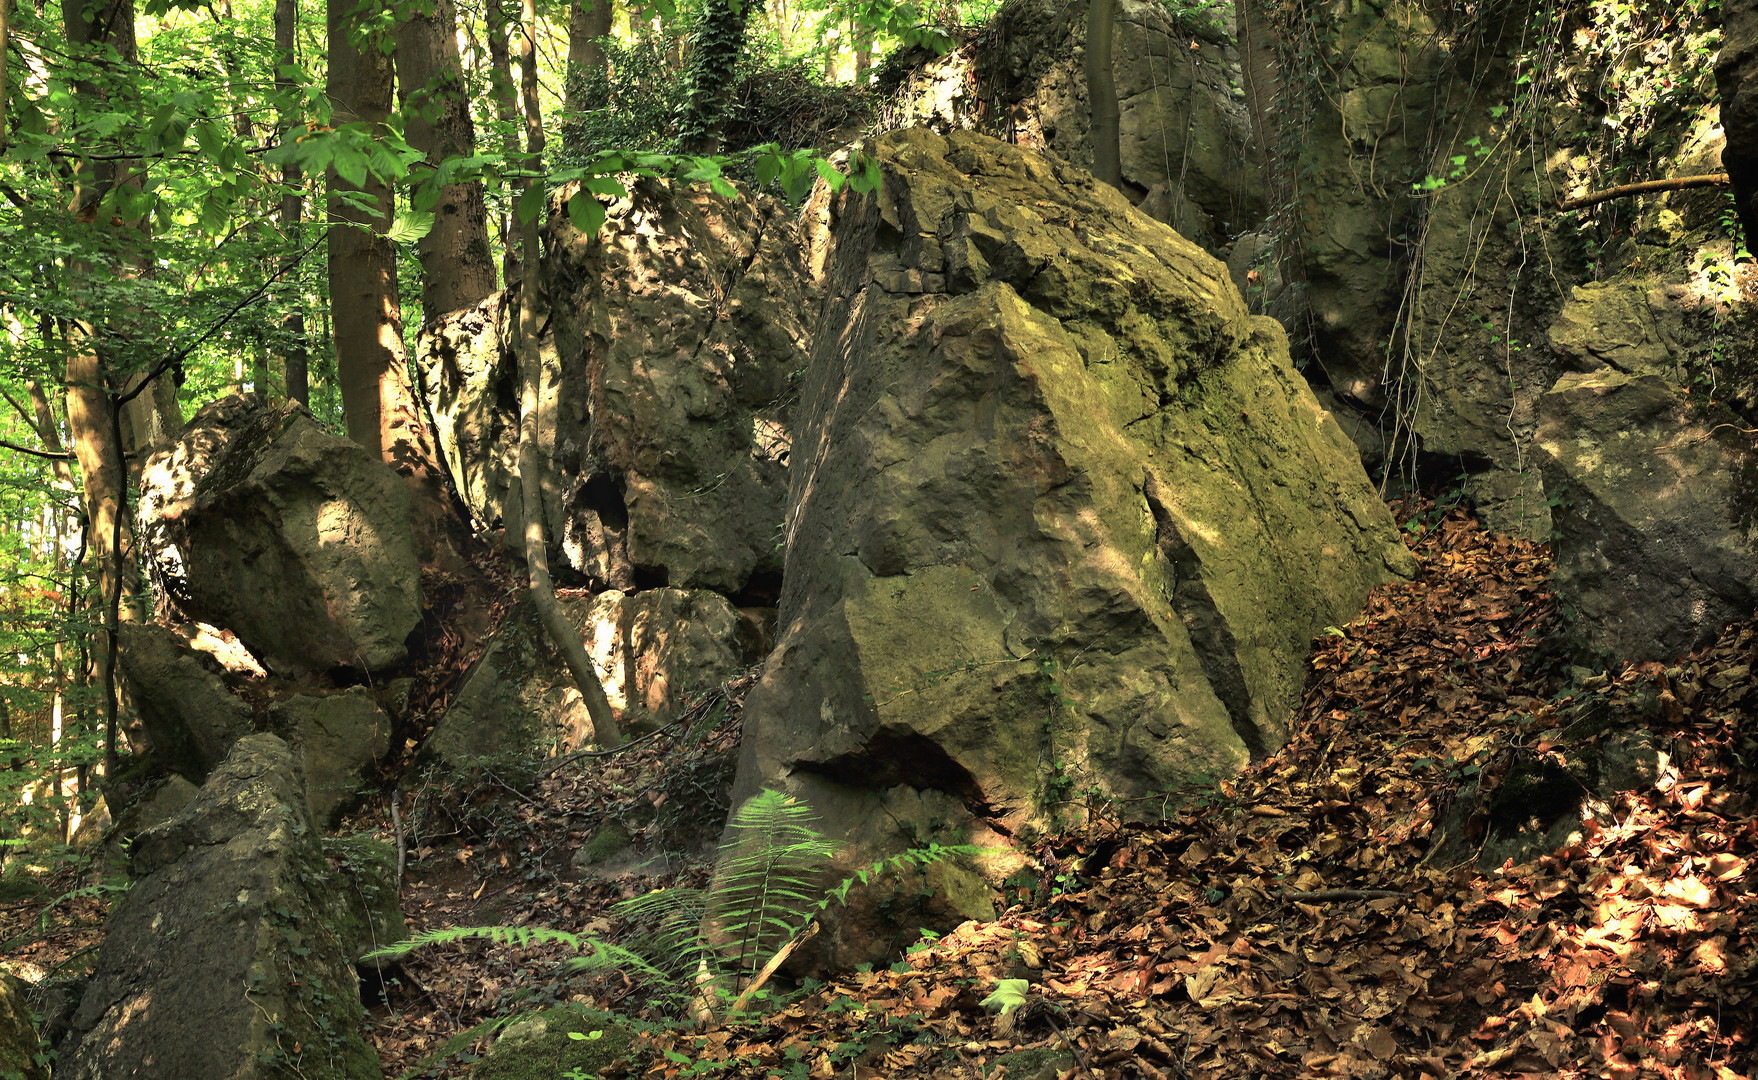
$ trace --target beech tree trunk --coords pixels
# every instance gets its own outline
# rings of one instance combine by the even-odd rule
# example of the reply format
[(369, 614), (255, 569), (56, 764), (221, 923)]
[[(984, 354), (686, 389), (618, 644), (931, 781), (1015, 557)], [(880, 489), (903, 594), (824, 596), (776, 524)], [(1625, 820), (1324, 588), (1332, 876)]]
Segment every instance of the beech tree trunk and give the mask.
[[(400, 103), (406, 119), (405, 135), (411, 146), (424, 153), (428, 165), (436, 169), (446, 158), (474, 155), (476, 143), (457, 45), (456, 11), (452, 0), (437, 0), (431, 14), (415, 14), (398, 28), (395, 58)], [(422, 271), (422, 305), (424, 321), (477, 303), (496, 290), (496, 274), (487, 234), (487, 214), (481, 182), (446, 184), (434, 209), (434, 225), (416, 245)]]
[[(541, 291), (543, 287), (540, 251), (541, 212), (520, 226), (525, 276), (519, 287), (520, 304), (517, 343), (521, 383), (520, 435), (518, 457), (524, 532), (523, 543), (533, 601), (548, 636), (561, 651), (592, 722), (594, 742), (607, 748), (619, 745), (623, 739), (602, 686), (578, 631), (560, 611), (549, 572), (542, 496), (540, 446), (546, 415), (543, 368), (539, 344)], [(534, 0), (523, 0), (520, 56), (527, 154), (533, 169), (540, 170), (546, 143), (538, 91)]]
[[(486, 30), (490, 60), (490, 91), (503, 134), (502, 151), (509, 163), (517, 161), (521, 154), (516, 127), (519, 117), (517, 94), (511, 71), (510, 42), (514, 21), (507, 9), (508, 0), (486, 0)], [(502, 211), (499, 232), (503, 250), (502, 263), (503, 284), (509, 288), (520, 278), (520, 264), (511, 211)]]
[(609, 64), (600, 40), (611, 33), (614, 11), (614, 0), (574, 0), (570, 11), (568, 61), (570, 76), (566, 109), (572, 113), (584, 104), (574, 99), (575, 84), (572, 80), (587, 72), (604, 72)]
[(1122, 181), (1120, 159), (1120, 111), (1115, 82), (1113, 53), (1117, 0), (1090, 0), (1085, 57), (1085, 72), (1090, 108), (1094, 164), (1093, 171), (1097, 178), (1120, 188)]
[[(309, 408), (309, 355), (303, 311), (296, 305), (283, 321), (283, 330), (288, 342), (283, 358), (285, 391), (289, 399)], [(274, 12), (276, 72), (275, 85), (278, 94), (290, 93), (294, 87), (294, 80), (280, 69), (296, 63), (297, 0), (276, 0)], [(303, 201), (300, 194), (303, 176), (297, 167), (290, 164), (283, 167), (281, 180), (288, 190), (282, 195), (279, 210), (281, 228), (293, 251), (299, 248), (302, 229)], [(293, 119), (284, 113), (278, 120), (279, 130), (284, 133), (290, 128)], [(292, 289), (297, 297), (297, 285)]]
[[(394, 466), (410, 484), (414, 502), (418, 556), (423, 565), (457, 570), (463, 566), (459, 521), (446, 492), (435, 447), (413, 390), (404, 349), (395, 245), (385, 236), (393, 216), (392, 192), (370, 173), (363, 188), (354, 189), (332, 170), (329, 174), (328, 276), (339, 384), (348, 436)], [(376, 126), (389, 116), (392, 94), (392, 60), (376, 47), (359, 48), (350, 38), (357, 12), (354, 0), (329, 0), (327, 16), (330, 56), (327, 88), (339, 122), (365, 121)], [(376, 218), (349, 205), (339, 196), (349, 190), (365, 190), (379, 210)]]

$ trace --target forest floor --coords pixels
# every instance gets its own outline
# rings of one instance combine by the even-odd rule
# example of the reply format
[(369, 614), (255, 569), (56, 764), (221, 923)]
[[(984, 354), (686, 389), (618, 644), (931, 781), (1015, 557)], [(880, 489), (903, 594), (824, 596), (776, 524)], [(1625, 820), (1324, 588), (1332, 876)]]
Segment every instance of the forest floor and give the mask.
[[(1039, 844), (1002, 917), (923, 942), (891, 968), (841, 976), (764, 1017), (696, 1032), (649, 1025), (620, 1075), (664, 1080), (672, 1076), (1126, 1078), (1547, 1076), (1729, 1080), (1758, 1072), (1758, 681), (1758, 626), (1733, 626), (1717, 644), (1684, 660), (1597, 674), (1568, 666), (1572, 652), (1543, 546), (1485, 534), (1464, 511), (1420, 503), (1396, 508), (1423, 572), (1417, 581), (1376, 590), (1361, 619), (1316, 641), (1303, 706), (1286, 747), (1234, 779), (1169, 793), (1152, 803), (1088, 805), (1083, 822)], [(490, 924), (544, 926), (615, 939), (624, 931), (609, 905), (657, 885), (705, 879), (704, 851), (724, 820), (746, 678), (699, 702), (686, 721), (610, 759), (578, 758), (541, 776), (489, 769), (417, 790), (410, 813), (411, 869), (402, 894), (411, 929)], [(373, 1012), (373, 1037), (391, 1077), (461, 1077), (512, 1011), (566, 1001), (657, 1020), (644, 987), (623, 977), (568, 977), (565, 949), (473, 943), (417, 951)], [(39, 963), (92, 943), (70, 909)], [(1003, 1015), (981, 1003), (1004, 979), (1025, 979), (1024, 1005)], [(595, 869), (571, 861), (585, 847), (607, 857)], [(698, 854), (668, 863), (640, 861), (664, 851)], [(1487, 850), (1512, 852), (1500, 865), (1483, 866)], [(18, 920), (0, 906), (0, 935)]]

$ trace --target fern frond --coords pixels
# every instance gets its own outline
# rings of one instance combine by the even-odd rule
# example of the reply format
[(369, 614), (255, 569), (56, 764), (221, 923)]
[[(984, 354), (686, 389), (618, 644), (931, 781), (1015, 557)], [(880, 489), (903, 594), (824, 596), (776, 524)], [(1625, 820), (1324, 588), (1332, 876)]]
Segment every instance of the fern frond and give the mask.
[(487, 939), (498, 944), (510, 944), (520, 947), (528, 947), (535, 944), (561, 944), (579, 950), (590, 941), (565, 931), (533, 926), (480, 926), (476, 927), (449, 927), (426, 931), (401, 942), (391, 944), (362, 956), (361, 960), (402, 957), (418, 948), (430, 945), (449, 944), (472, 939)]

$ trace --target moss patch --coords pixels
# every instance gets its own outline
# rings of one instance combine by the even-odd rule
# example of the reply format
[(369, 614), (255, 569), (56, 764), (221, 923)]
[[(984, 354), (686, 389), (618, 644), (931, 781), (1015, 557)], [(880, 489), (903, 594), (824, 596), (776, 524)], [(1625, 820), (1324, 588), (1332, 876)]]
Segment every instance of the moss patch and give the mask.
[[(474, 1066), (468, 1075), (473, 1080), (557, 1080), (576, 1070), (583, 1076), (592, 1077), (624, 1057), (632, 1043), (632, 1033), (606, 1014), (574, 1006), (565, 1006), (545, 1011), (510, 1024), (499, 1037), (489, 1055)], [(587, 1036), (584, 1040), (571, 1037), (575, 1033)]]

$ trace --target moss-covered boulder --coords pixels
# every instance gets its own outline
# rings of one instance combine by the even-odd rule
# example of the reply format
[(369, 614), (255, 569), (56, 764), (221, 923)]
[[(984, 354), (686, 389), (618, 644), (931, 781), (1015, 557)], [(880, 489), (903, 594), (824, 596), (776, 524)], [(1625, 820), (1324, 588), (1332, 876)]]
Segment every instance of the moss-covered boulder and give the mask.
[[(367, 834), (325, 838), (322, 844), (331, 875), (325, 891), (325, 921), (341, 945), (345, 956), (353, 961), (387, 945), (408, 939), (409, 934), (400, 905), (396, 876), (396, 848)], [(373, 967), (388, 966), (392, 961), (374, 961)]]
[(21, 980), (10, 975), (0, 975), (0, 1078), (7, 1080), (48, 1080), (49, 1073), (42, 1056), (32, 1010), (27, 999), (27, 985)]
[[(1285, 740), (1312, 635), (1353, 618), (1371, 588), (1414, 569), (1352, 446), (1290, 365), (1284, 336), (1274, 320), (1250, 317), (1224, 266), (1077, 168), (983, 136), (909, 129), (876, 140), (884, 183), (875, 195), (845, 194), (833, 206), (826, 275), (834, 302), (820, 322), (798, 412), (780, 640), (748, 702), (737, 797), (774, 785), (804, 796), (864, 859), (919, 839), (964, 835), (995, 846), (1055, 820), (1073, 787), (1130, 797), (1160, 790), (1194, 774), (1227, 775)], [(866, 948), (834, 933), (820, 936), (846, 960)]]
[(561, 1006), (509, 1024), (495, 1042), (487, 1056), (470, 1070), (471, 1080), (551, 1080), (572, 1075), (572, 1070), (591, 1078), (625, 1057), (632, 1043), (631, 1031), (605, 1014), (573, 1006)]
[(325, 918), (330, 879), (307, 808), (297, 758), (287, 744), (271, 734), (243, 737), (191, 802), (166, 823), (139, 836), (131, 849), (131, 870), (137, 881), (110, 918), (97, 964), (60, 1047), (55, 1076), (69, 1080), (108, 1080), (115, 1077), (220, 1078), (244, 1080), (379, 1080), (383, 1069), (360, 1033), (365, 1021), (355, 973)]

